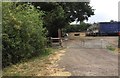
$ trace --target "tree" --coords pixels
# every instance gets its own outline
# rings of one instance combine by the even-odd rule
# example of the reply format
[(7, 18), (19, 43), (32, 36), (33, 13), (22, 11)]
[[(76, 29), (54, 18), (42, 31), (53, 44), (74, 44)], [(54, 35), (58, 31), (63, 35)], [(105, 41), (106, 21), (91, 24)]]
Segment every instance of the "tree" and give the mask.
[(38, 9), (44, 11), (46, 15), (44, 17), (45, 23), (44, 21), (45, 26), (48, 30), (49, 34), (49, 36), (56, 36), (57, 34), (57, 29), (59, 29), (60, 27), (60, 29), (65, 27), (66, 26), (71, 22), (75, 21), (77, 18), (77, 22), (80, 21), (82, 22), (84, 20), (88, 20), (88, 18), (92, 15), (94, 15), (94, 9), (92, 9), (92, 8), (89, 4), (89, 2), (71, 2), (73, 3), (69, 2), (33, 2), (32, 4)]
[(87, 31), (87, 28), (91, 26), (91, 24), (86, 24), (88, 23), (81, 22), (79, 26), (80, 31), (85, 32), (83, 31)]
[(86, 24), (88, 23), (81, 22), (80, 25), (70, 25), (64, 28), (65, 32), (82, 32), (86, 31), (89, 26), (91, 26), (91, 24)]
[(114, 22), (114, 20), (110, 20), (110, 22)]
[(65, 13), (62, 7), (61, 6), (57, 6), (55, 10), (51, 12), (47, 12), (49, 13), (44, 17), (44, 24), (48, 31), (48, 35), (53, 37), (57, 37), (58, 35), (58, 29), (60, 29), (64, 27), (66, 25), (64, 24), (68, 24), (64, 21), (67, 20), (65, 18), (65, 14), (63, 13)]
[(88, 20), (88, 18), (92, 15), (94, 15), (94, 9), (92, 9), (92, 8), (89, 4), (91, 3), (87, 2), (71, 2), (73, 3), (69, 2), (65, 2), (63, 3), (59, 3), (63, 8), (64, 9), (66, 14), (69, 21), (70, 22), (72, 22), (76, 20), (77, 18), (77, 21), (81, 21), (82, 22), (84, 20)]

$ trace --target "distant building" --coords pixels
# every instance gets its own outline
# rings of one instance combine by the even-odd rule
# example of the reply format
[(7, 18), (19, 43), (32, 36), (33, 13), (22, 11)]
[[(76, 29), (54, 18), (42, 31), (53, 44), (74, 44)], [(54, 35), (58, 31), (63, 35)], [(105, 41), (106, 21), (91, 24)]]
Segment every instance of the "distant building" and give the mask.
[(69, 34), (68, 37), (68, 38), (72, 40), (76, 39), (80, 39), (86, 36), (86, 32), (69, 32), (71, 33), (67, 33)]

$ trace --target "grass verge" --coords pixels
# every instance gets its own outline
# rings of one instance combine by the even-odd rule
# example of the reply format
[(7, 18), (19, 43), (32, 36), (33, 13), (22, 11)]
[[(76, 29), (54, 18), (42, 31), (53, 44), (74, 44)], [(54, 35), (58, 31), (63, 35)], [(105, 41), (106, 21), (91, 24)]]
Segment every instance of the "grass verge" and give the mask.
[(49, 70), (45, 68), (47, 67), (51, 64), (53, 64), (47, 59), (51, 56), (49, 55), (52, 55), (56, 52), (65, 48), (56, 48), (58, 49), (54, 48), (55, 49), (51, 48), (47, 48), (46, 51), (48, 52), (46, 52), (41, 55), (37, 57), (32, 58), (32, 59), (21, 62), (14, 65), (12, 65), (3, 69), (3, 76), (35, 76), (41, 73), (42, 75), (46, 75), (48, 73), (45, 73)]

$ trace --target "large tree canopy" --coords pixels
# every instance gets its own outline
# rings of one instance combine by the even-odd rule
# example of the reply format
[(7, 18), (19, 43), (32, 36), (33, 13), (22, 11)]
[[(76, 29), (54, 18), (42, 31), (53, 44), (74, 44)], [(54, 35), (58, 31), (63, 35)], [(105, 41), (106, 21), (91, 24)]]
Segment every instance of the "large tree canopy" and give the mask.
[(60, 27), (60, 29), (64, 27), (70, 23), (76, 20), (77, 22), (80, 21), (88, 20), (88, 18), (92, 15), (94, 15), (94, 9), (92, 9), (92, 8), (89, 4), (89, 2), (71, 2), (73, 3), (69, 2), (33, 2), (32, 4), (38, 9), (44, 11), (45, 13), (44, 19), (45, 23), (44, 21), (44, 25), (47, 29), (50, 37), (51, 36), (57, 36), (57, 31)]
[(92, 8), (89, 4), (91, 3), (87, 2), (71, 2), (73, 3), (69, 2), (56, 2), (58, 3), (52, 2), (35, 2), (31, 4), (35, 5), (37, 7), (41, 7), (38, 9), (48, 12), (52, 11), (58, 6), (62, 6), (62, 7), (64, 10), (69, 21), (70, 22), (72, 22), (76, 20), (76, 18), (78, 22), (79, 21), (88, 20), (88, 16), (89, 17), (92, 15), (94, 15), (94, 9), (92, 9)]
[(92, 9), (92, 8), (89, 4), (89, 2), (76, 2), (72, 3), (60, 3), (61, 6), (62, 4), (62, 6), (65, 11), (67, 16), (68, 16), (69, 22), (72, 22), (76, 20), (77, 18), (77, 22), (78, 21), (88, 20), (88, 17), (91, 17), (89, 16), (94, 15), (94, 9)]

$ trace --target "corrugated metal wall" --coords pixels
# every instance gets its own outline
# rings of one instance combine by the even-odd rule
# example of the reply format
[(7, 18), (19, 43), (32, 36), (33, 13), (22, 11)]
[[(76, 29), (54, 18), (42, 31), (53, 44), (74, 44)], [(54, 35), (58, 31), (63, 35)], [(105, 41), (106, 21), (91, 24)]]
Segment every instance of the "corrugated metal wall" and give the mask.
[(110, 33), (108, 34), (113, 33), (118, 33), (120, 30), (120, 22), (100, 22), (100, 26), (99, 29), (100, 33)]

